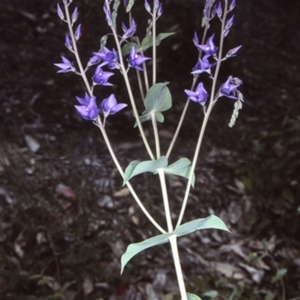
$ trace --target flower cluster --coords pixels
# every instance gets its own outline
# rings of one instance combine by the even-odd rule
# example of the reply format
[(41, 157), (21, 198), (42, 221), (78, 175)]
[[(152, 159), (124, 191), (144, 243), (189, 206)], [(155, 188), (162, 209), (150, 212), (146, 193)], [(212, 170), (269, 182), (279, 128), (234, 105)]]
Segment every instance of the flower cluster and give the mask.
[[(199, 74), (208, 73), (211, 79), (215, 82), (216, 78), (212, 73), (212, 69), (218, 64), (227, 59), (236, 55), (241, 46), (236, 47), (228, 51), (224, 58), (219, 58), (222, 54), (222, 49), (220, 49), (215, 45), (214, 40), (215, 34), (213, 34), (207, 39), (205, 44), (201, 44), (196, 33), (194, 35), (193, 42), (199, 52), (199, 60), (193, 68), (192, 73), (197, 80)], [(207, 0), (204, 12), (204, 23), (208, 29), (210, 20), (217, 16), (222, 23), (224, 29), (221, 35), (221, 39), (224, 39), (228, 34), (233, 23), (234, 17), (233, 15), (226, 21), (228, 13), (234, 9), (236, 1), (232, 0), (227, 10), (223, 10), (221, 2), (215, 4), (214, 0)], [(219, 97), (224, 96), (234, 100), (238, 99), (237, 95), (241, 93), (236, 89), (243, 83), (240, 79), (229, 76), (225, 83), (222, 84), (219, 91), (213, 100), (215, 102)], [(197, 86), (195, 90), (184, 90), (190, 100), (205, 106), (208, 94), (204, 87), (204, 85), (201, 81)], [(200, 57), (203, 52), (203, 58)], [(209, 60), (215, 61), (213, 63)]]

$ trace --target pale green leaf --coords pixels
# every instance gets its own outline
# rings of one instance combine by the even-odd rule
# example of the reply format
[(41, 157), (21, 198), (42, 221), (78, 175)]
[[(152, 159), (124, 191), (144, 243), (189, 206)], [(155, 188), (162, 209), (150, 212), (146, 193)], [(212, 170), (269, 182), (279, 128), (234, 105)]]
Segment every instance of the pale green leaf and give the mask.
[[(144, 51), (153, 46), (153, 40), (152, 36), (146, 36), (142, 41), (141, 45), (143, 50)], [(162, 40), (176, 33), (172, 32), (169, 32), (171, 33), (161, 33), (156, 36), (156, 46), (159, 46)]]
[[(158, 122), (163, 123), (164, 119), (164, 117), (161, 112), (157, 112), (155, 113), (155, 117), (157, 121)], [(139, 117), (141, 123), (143, 123), (143, 122), (151, 120), (151, 114), (149, 113), (150, 114), (146, 114)], [(137, 125), (137, 123), (135, 123), (134, 127), (138, 126)]]
[(172, 105), (172, 99), (171, 94), (167, 86), (168, 83), (157, 83), (150, 88), (146, 96), (146, 98), (144, 102), (145, 108), (145, 112), (144, 110), (143, 114), (147, 114), (154, 111), (155, 112), (162, 112), (168, 110)]
[(187, 292), (188, 300), (200, 300), (202, 299), (198, 296), (194, 294), (188, 293)]
[(144, 161), (142, 162), (136, 160), (131, 162), (127, 167), (124, 173), (123, 185), (129, 180), (133, 177), (137, 175), (142, 173), (149, 172), (155, 173), (156, 172), (158, 168), (163, 168), (167, 166), (168, 162), (167, 158), (164, 155), (157, 160)]
[(125, 265), (127, 264), (130, 259), (142, 251), (151, 247), (163, 244), (168, 242), (168, 238), (173, 234), (171, 233), (167, 233), (165, 234), (161, 234), (143, 241), (142, 242), (130, 244), (127, 248), (125, 253), (122, 255), (121, 260), (121, 273), (122, 275)]
[(133, 45), (137, 51), (139, 51), (139, 47), (137, 43), (129, 42), (131, 43), (126, 43), (122, 48), (122, 52), (123, 56), (125, 56), (129, 54), (131, 50), (131, 49)]
[(286, 275), (287, 271), (287, 269), (279, 269), (276, 274), (277, 275), (273, 277), (271, 282), (274, 283), (280, 280)]
[[(181, 158), (174, 163), (170, 165), (165, 168), (165, 173), (184, 177), (188, 179), (190, 174), (191, 166), (191, 162), (189, 159), (185, 158)], [(192, 186), (194, 187), (195, 180), (195, 176), (193, 173), (192, 182)]]
[(174, 233), (178, 236), (180, 236), (188, 234), (193, 232), (197, 230), (210, 229), (218, 229), (226, 231), (230, 232), (229, 231), (229, 230), (225, 224), (219, 217), (212, 215), (206, 218), (198, 219), (186, 223), (181, 225), (175, 229)]
[(213, 299), (217, 297), (219, 296), (217, 295), (219, 295), (217, 291), (213, 290), (209, 291), (208, 291), (202, 294), (203, 297), (207, 297), (208, 298)]

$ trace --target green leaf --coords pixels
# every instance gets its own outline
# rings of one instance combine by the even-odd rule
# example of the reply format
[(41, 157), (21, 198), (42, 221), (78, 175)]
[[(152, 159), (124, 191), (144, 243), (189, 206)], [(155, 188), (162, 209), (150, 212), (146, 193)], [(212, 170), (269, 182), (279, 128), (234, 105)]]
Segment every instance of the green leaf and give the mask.
[(126, 11), (127, 13), (131, 11), (129, 10), (131, 10), (133, 5), (134, 5), (135, 0), (129, 0), (129, 2), (126, 8)]
[(121, 274), (122, 274), (125, 266), (129, 261), (133, 257), (142, 251), (151, 247), (163, 244), (168, 242), (170, 236), (175, 235), (179, 237), (180, 236), (186, 235), (193, 232), (197, 230), (207, 229), (211, 228), (212, 229), (219, 229), (229, 231), (226, 226), (224, 222), (219, 218), (213, 215), (203, 219), (199, 219), (183, 224), (176, 228), (174, 232), (170, 233), (161, 234), (138, 243), (131, 244), (127, 247), (126, 252), (122, 255), (121, 260)]
[(229, 232), (229, 230), (225, 224), (219, 217), (212, 215), (210, 217), (204, 218), (194, 220), (181, 225), (175, 229), (174, 233), (178, 236), (180, 236), (188, 234), (193, 232), (197, 230), (210, 229), (217, 229), (224, 230)]
[[(162, 113), (158, 112), (155, 113), (155, 117), (157, 121), (158, 122), (163, 123), (164, 119), (164, 117)], [(145, 114), (147, 115), (143, 115), (139, 117), (141, 123), (147, 121), (151, 120), (151, 114)], [(135, 123), (134, 127), (138, 126), (137, 125), (137, 123)]]
[(134, 243), (129, 245), (126, 250), (126, 252), (122, 255), (121, 260), (121, 273), (122, 275), (125, 266), (132, 257), (133, 257), (142, 251), (151, 247), (163, 244), (168, 242), (168, 238), (173, 234), (171, 233), (167, 233), (165, 234), (161, 234), (138, 243)]
[[(190, 174), (191, 166), (191, 162), (189, 159), (185, 158), (182, 158), (170, 165), (165, 168), (165, 173), (184, 177), (188, 179)], [(194, 188), (195, 180), (195, 174), (193, 174), (192, 181), (192, 185)]]
[(202, 294), (203, 297), (209, 297), (207, 298), (213, 299), (217, 297), (218, 296), (218, 292), (214, 290), (210, 290), (212, 291), (208, 291)]
[(286, 275), (287, 271), (287, 269), (279, 269), (276, 274), (277, 275), (273, 277), (271, 282), (274, 283), (280, 280)]
[(131, 50), (131, 49), (133, 45), (138, 52), (140, 49), (139, 45), (137, 43), (129, 42), (131, 43), (127, 43), (123, 46), (122, 51), (122, 55), (125, 56), (129, 54)]
[(151, 161), (153, 160), (147, 161), (145, 161), (141, 162), (136, 160), (131, 162), (127, 167), (124, 174), (123, 185), (129, 180), (133, 177), (137, 175), (142, 173), (149, 172), (155, 173), (156, 172), (158, 168), (163, 168), (167, 166), (168, 162), (167, 158), (164, 155), (157, 160)]
[(188, 293), (187, 292), (188, 300), (201, 300), (201, 298), (194, 294)]
[[(146, 36), (142, 41), (141, 45), (143, 50), (144, 51), (153, 46), (153, 42), (152, 36)], [(159, 46), (162, 40), (176, 33), (172, 32), (169, 32), (171, 33), (161, 33), (156, 36), (156, 46)]]
[(146, 98), (144, 102), (145, 108), (146, 108), (143, 114), (147, 114), (154, 111), (155, 112), (162, 112), (168, 110), (172, 105), (172, 99), (171, 94), (167, 86), (168, 83), (157, 83), (150, 88), (146, 96)]

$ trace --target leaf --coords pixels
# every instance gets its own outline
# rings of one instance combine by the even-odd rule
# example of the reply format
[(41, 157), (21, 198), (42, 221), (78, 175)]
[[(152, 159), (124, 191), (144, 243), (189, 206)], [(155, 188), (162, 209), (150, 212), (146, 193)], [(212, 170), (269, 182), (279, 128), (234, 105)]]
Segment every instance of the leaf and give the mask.
[(274, 283), (280, 280), (286, 275), (287, 271), (287, 269), (279, 269), (276, 274), (277, 275), (273, 277), (271, 282)]
[[(188, 179), (189, 179), (190, 172), (191, 166), (191, 162), (189, 159), (185, 158), (182, 158), (170, 165), (165, 168), (165, 173), (184, 177)], [(195, 179), (195, 175), (193, 174), (192, 182), (192, 186), (194, 187)]]
[(151, 161), (153, 160), (147, 161), (145, 161), (141, 162), (136, 160), (131, 162), (127, 167), (124, 174), (123, 185), (129, 180), (133, 177), (139, 174), (147, 172), (152, 172), (152, 173), (156, 172), (158, 168), (163, 168), (167, 166), (168, 162), (167, 158), (164, 155), (157, 160)]
[(129, 0), (129, 2), (126, 8), (126, 11), (127, 13), (131, 11), (129, 10), (131, 10), (133, 5), (134, 5), (135, 0)]
[(194, 294), (188, 293), (187, 292), (188, 300), (201, 300), (201, 298)]
[(163, 244), (168, 242), (168, 238), (173, 234), (171, 233), (164, 233), (166, 234), (161, 234), (138, 243), (134, 243), (129, 245), (126, 250), (126, 252), (122, 255), (121, 260), (121, 273), (122, 275), (125, 266), (132, 257), (133, 257), (142, 251), (151, 247)]
[(177, 228), (176, 228), (174, 232), (161, 234), (138, 243), (131, 244), (127, 247), (126, 252), (122, 255), (121, 260), (121, 274), (122, 274), (125, 266), (129, 261), (133, 257), (142, 251), (151, 247), (163, 244), (168, 242), (169, 238), (173, 235), (180, 236), (186, 235), (193, 232), (197, 230), (208, 229), (210, 228), (215, 229), (219, 229), (229, 231), (226, 226), (224, 222), (219, 218), (213, 215), (212, 215), (204, 219), (197, 219), (181, 225)]
[(210, 229), (218, 229), (226, 231), (230, 232), (229, 231), (229, 230), (225, 224), (219, 217), (212, 215), (210, 217), (204, 218), (194, 220), (181, 225), (175, 229), (174, 233), (178, 236), (180, 236), (188, 234), (193, 232), (197, 230)]
[[(151, 35), (150, 36), (146, 36), (142, 41), (141, 45), (143, 50), (144, 51), (153, 46), (153, 39)], [(161, 33), (157, 35), (156, 40), (156, 46), (159, 46), (162, 40), (176, 33), (172, 32), (169, 32), (171, 33)]]
[(127, 43), (123, 46), (122, 51), (123, 56), (125, 56), (129, 54), (131, 50), (132, 46), (134, 46), (137, 51), (137, 53), (140, 49), (139, 45), (137, 43), (129, 42), (131, 43)]
[[(162, 113), (158, 112), (155, 113), (155, 117), (157, 121), (158, 122), (163, 123), (164, 119), (164, 117)], [(147, 114), (139, 117), (141, 123), (147, 121), (151, 120), (151, 114)], [(134, 127), (138, 126), (137, 125), (137, 123), (135, 123)]]
[(158, 83), (152, 86), (149, 90), (146, 96), (144, 103), (146, 109), (143, 113), (143, 114), (147, 114), (154, 111), (155, 112), (162, 112), (168, 110), (172, 105), (172, 99), (171, 94), (167, 86), (168, 82), (164, 83)]
[(204, 292), (206, 293), (202, 294), (203, 297), (207, 297), (213, 299), (217, 297), (218, 296), (218, 292), (214, 290), (210, 290), (212, 291)]

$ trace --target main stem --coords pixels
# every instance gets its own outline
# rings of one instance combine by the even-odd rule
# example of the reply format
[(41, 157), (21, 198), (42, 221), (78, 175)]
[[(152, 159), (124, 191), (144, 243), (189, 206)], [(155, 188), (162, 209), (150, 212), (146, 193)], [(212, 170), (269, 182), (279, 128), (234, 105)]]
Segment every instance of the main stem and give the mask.
[[(172, 235), (169, 239), (170, 244), (176, 273), (179, 288), (181, 297), (181, 300), (188, 300), (185, 286), (183, 274), (180, 261), (177, 242), (177, 237), (176, 235)], [(171, 214), (166, 186), (164, 169), (159, 168), (158, 171), (161, 187), (164, 206), (166, 219), (169, 234), (173, 232), (173, 227), (171, 218)]]

